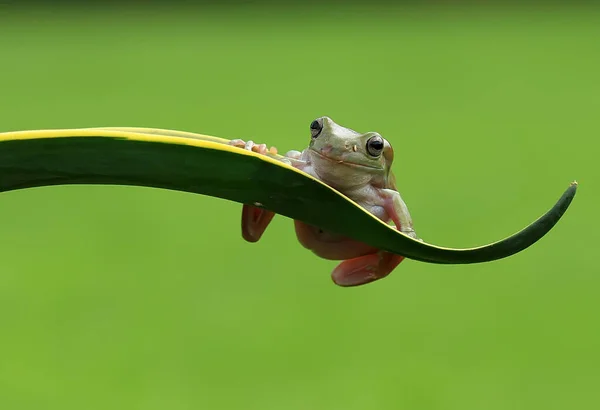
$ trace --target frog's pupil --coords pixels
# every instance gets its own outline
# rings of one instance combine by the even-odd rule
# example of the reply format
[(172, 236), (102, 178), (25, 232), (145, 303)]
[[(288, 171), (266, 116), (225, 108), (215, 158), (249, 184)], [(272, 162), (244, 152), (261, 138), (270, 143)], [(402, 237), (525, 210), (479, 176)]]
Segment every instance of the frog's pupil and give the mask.
[(371, 147), (376, 150), (379, 150), (383, 148), (383, 142), (379, 139), (373, 139), (371, 142)]
[(369, 139), (367, 143), (367, 149), (370, 154), (374, 156), (378, 156), (384, 148), (384, 144), (383, 140), (379, 137), (374, 137), (370, 139)]
[(310, 125), (310, 129), (315, 130), (319, 130), (320, 128), (320, 126), (317, 120), (314, 120)]

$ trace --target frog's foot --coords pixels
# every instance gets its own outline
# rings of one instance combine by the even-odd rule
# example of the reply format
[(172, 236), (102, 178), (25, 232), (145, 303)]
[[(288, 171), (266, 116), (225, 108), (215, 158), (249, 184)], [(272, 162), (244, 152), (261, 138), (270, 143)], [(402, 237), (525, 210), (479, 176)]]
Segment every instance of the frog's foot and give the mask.
[(333, 282), (340, 286), (346, 287), (363, 285), (383, 278), (393, 271), (405, 257), (398, 255), (383, 251), (378, 252), (343, 261), (333, 270), (332, 275)]
[(406, 235), (412, 238), (420, 241), (423, 242), (423, 240), (419, 238), (413, 228), (407, 228), (406, 230), (404, 229), (399, 230)]
[(297, 160), (301, 160), (300, 159), (302, 155), (302, 152), (295, 150), (289, 150), (285, 155), (285, 157)]
[(236, 147), (241, 148), (254, 152), (265, 155), (266, 154), (277, 154), (277, 148), (275, 147), (267, 148), (267, 144), (257, 144), (250, 140), (246, 142), (240, 139), (233, 139), (228, 144)]
[(242, 211), (242, 235), (245, 240), (249, 242), (257, 242), (260, 238), (275, 215), (275, 213), (271, 211), (253, 206), (244, 204)]

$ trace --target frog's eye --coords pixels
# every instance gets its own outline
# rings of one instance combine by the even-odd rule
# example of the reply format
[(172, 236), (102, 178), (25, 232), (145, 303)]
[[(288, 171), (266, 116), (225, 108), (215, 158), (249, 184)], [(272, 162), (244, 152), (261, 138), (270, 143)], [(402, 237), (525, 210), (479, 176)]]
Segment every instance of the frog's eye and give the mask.
[(311, 122), (310, 126), (311, 136), (313, 139), (317, 137), (321, 132), (323, 128), (323, 127), (322, 123), (320, 119), (318, 119)]
[(372, 137), (367, 141), (366, 146), (367, 151), (371, 156), (376, 157), (380, 156), (384, 148), (384, 142), (382, 137), (377, 135)]

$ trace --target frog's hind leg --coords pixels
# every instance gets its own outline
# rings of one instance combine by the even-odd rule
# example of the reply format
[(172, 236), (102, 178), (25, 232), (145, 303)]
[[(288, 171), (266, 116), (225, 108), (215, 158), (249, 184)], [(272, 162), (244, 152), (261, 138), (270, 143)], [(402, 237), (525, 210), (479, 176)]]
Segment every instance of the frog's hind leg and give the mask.
[(403, 256), (383, 251), (374, 253), (346, 260), (340, 263), (333, 271), (331, 276), (333, 280), (337, 285), (345, 287), (356, 286), (362, 285), (384, 278), (395, 269), (404, 258)]
[(242, 235), (245, 240), (249, 242), (257, 242), (261, 237), (269, 224), (275, 215), (275, 213), (271, 211), (253, 206), (244, 204), (242, 211), (241, 226), (242, 224)]

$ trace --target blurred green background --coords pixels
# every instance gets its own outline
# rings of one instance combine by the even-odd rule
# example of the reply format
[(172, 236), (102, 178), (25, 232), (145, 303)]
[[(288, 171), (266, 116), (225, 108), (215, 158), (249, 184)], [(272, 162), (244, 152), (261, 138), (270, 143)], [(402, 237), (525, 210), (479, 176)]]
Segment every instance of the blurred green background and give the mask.
[(106, 126), (144, 126), (186, 130), (229, 138), (252, 138), (286, 151), (307, 145), (309, 122), (322, 114), (359, 131), (379, 130), (395, 146), (398, 186), (411, 211), (419, 234), (430, 243), (459, 247), (483, 244), (513, 234), (547, 210), (574, 178), (581, 182), (578, 195), (565, 217), (550, 234), (528, 250), (504, 261), (468, 266), (444, 266), (405, 261), (389, 278), (364, 287), (344, 289), (332, 285), (329, 274), (337, 263), (316, 258), (297, 243), (290, 219), (277, 217), (259, 244), (246, 244), (240, 236), (240, 205), (199, 195), (131, 187), (78, 186), (39, 188), (0, 195), (0, 409), (19, 409), (591, 409), (600, 406), (599, 262), (595, 258), (598, 246), (600, 62), (600, 11), (589, 7), (493, 7), (354, 5), (267, 7), (252, 4), (184, 9), (174, 4), (141, 8), (0, 8), (0, 130)]

